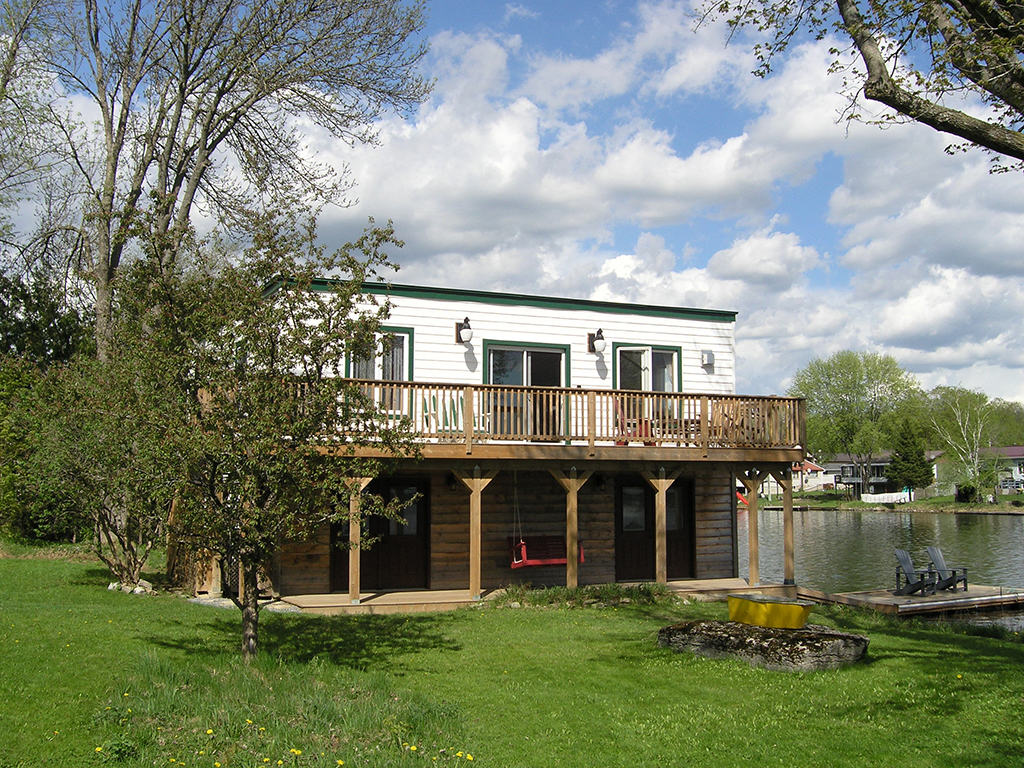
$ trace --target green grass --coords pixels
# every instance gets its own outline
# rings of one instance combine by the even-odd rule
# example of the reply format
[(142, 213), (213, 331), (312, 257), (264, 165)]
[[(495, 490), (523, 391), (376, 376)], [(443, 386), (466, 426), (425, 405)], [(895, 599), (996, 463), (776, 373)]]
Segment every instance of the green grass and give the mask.
[(1020, 765), (1024, 747), (1024, 647), (1015, 635), (948, 625), (894, 622), (875, 615), (836, 609), (815, 609), (811, 620), (865, 633), (871, 640), (867, 663), (835, 672), (791, 674), (754, 669), (741, 662), (709, 660), (658, 649), (654, 638), (661, 625), (687, 618), (725, 618), (723, 604), (675, 604), (651, 590), (555, 591), (541, 595), (521, 592), (516, 607), (487, 607), (434, 615), (326, 617), (264, 613), (262, 623), (263, 654), (248, 668), (235, 655), (240, 638), (238, 613), (194, 605), (171, 595), (138, 596), (106, 591), (107, 573), (94, 563), (32, 558), (0, 560), (0, 766), (258, 766), (262, 765), (373, 766), (468, 763), (509, 768), (541, 766), (994, 766)]

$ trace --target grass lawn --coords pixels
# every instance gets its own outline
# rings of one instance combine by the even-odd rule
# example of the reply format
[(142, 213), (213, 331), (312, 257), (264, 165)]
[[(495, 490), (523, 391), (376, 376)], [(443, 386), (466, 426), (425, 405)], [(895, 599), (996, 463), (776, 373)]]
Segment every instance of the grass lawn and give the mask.
[(615, 607), (488, 607), (443, 614), (384, 617), (322, 617), (263, 613), (261, 660), (247, 668), (236, 657), (240, 636), (238, 613), (195, 605), (172, 595), (136, 596), (106, 591), (107, 573), (93, 562), (5, 558), (0, 567), (0, 768), (20, 766), (339, 766), (478, 764), (505, 768), (545, 766), (996, 766), (1021, 765), (1024, 746), (1024, 647), (1016, 636), (989, 637), (954, 627), (895, 622), (850, 610), (815, 609), (812, 620), (869, 635), (868, 662), (837, 672), (790, 674), (753, 669), (740, 662), (706, 660), (656, 648), (655, 635), (661, 625), (686, 618), (725, 618), (724, 604), (632, 604)]

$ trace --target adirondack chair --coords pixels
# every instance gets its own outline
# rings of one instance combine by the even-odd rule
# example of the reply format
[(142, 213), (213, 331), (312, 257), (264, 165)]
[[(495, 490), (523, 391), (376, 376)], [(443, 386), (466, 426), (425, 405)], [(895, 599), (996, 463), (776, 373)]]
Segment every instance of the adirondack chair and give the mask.
[(916, 569), (909, 553), (905, 550), (897, 548), (894, 551), (899, 564), (896, 570), (896, 589), (894, 594), (899, 596), (917, 593), (924, 595), (935, 593), (936, 573), (930, 570), (920, 570)]
[(968, 590), (967, 573), (967, 567), (949, 568), (946, 564), (940, 547), (928, 546), (927, 550), (931, 560), (932, 567), (937, 574), (936, 590), (952, 589), (953, 593), (957, 591), (957, 585), (962, 582), (964, 591)]

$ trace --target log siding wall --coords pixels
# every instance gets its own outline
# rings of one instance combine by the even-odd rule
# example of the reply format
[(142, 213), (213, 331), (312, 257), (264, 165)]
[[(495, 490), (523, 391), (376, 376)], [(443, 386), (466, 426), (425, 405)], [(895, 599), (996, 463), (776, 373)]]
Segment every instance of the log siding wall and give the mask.
[[(481, 585), (487, 590), (525, 581), (537, 586), (565, 585), (565, 565), (511, 569), (507, 539), (515, 533), (514, 512), (517, 485), (522, 531), (526, 535), (565, 535), (566, 493), (547, 471), (502, 471), (485, 489), (482, 496), (482, 538)], [(684, 471), (682, 477), (695, 480), (696, 577), (702, 579), (735, 577), (735, 550), (732, 495), (732, 473), (726, 465), (695, 466)], [(450, 489), (447, 471), (417, 472), (418, 477), (429, 476), (430, 500), (430, 549), (429, 588), (440, 590), (469, 588), (469, 492), (461, 483)], [(580, 585), (607, 583), (615, 581), (615, 483), (628, 478), (632, 482), (639, 479), (639, 475), (603, 472), (603, 482), (595, 474), (579, 492), (579, 539), (585, 549), (585, 562), (579, 565), (578, 577)], [(325, 525), (311, 540), (284, 544), (277, 562), (277, 590), (284, 595), (329, 593), (331, 551), (329, 530)]]

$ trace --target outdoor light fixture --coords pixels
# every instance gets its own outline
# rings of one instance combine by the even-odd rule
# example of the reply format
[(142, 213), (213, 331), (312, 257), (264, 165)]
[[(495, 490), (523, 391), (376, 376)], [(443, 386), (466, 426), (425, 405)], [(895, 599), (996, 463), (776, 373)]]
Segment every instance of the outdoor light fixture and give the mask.
[(701, 366), (707, 369), (713, 369), (715, 364), (715, 359), (714, 352), (710, 350), (703, 350), (701, 353)]
[(606, 341), (603, 335), (603, 330), (599, 328), (596, 333), (588, 333), (588, 351), (594, 353), (602, 353), (606, 347)]
[(473, 331), (470, 326), (470, 322), (468, 316), (461, 322), (456, 322), (455, 326), (456, 330), (456, 343), (467, 343), (471, 341), (473, 336)]

